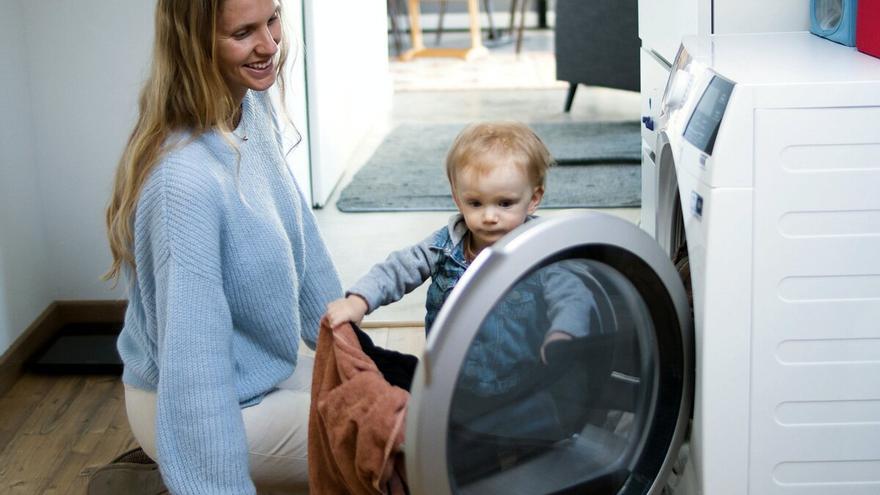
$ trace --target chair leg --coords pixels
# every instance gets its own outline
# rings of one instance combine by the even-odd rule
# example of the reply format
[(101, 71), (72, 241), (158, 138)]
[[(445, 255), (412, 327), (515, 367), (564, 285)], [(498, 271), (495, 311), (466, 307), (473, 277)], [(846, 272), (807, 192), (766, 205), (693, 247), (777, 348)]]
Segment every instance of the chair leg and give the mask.
[(399, 57), (402, 52), (402, 42), (400, 30), (398, 24), (397, 18), (399, 14), (397, 6), (397, 0), (387, 0), (387, 6), (392, 32), (392, 37), (395, 47), (396, 53)]
[(516, 54), (520, 54), (522, 46), (523, 34), (525, 23), (526, 11), (528, 3), (528, 0), (523, 0), (521, 5), (520, 22), (518, 29), (517, 36), (516, 48), (515, 50)]
[(545, 30), (548, 26), (547, 20), (548, 0), (537, 0), (538, 6), (538, 27)]
[(574, 97), (579, 83), (570, 82), (565, 104), (564, 112), (568, 113), (570, 112), (573, 102)]
[(438, 23), (435, 42), (438, 46), (440, 44), (443, 28), (443, 23), (444, 17), (447, 7), (447, 0), (440, 0), (439, 12), (438, 19)]
[(515, 26), (515, 20), (517, 8), (518, 0), (511, 0), (511, 6), (510, 13), (509, 26), (508, 31), (512, 37), (514, 32)]
[(489, 27), (488, 35), (488, 39), (494, 40), (498, 37), (495, 29), (492, 14), (492, 7), (491, 0), (483, 0), (484, 7), (486, 11), (488, 19)]
[(409, 12), (407, 4), (404, 0), (394, 0), (397, 6), (396, 7), (403, 19), (404, 20), (403, 25), (402, 33), (411, 33), (411, 29), (409, 16)]

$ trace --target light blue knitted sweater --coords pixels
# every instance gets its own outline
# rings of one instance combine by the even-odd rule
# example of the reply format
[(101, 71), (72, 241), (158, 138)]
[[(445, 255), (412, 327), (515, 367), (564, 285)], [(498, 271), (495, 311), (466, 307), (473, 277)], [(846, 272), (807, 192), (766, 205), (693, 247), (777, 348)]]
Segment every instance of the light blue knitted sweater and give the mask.
[(328, 302), (342, 296), (340, 282), (311, 212), (284, 161), (270, 101), (265, 93), (248, 92), (244, 100), (242, 121), (234, 135), (242, 160), (218, 132), (208, 133), (191, 142), (187, 136), (156, 167), (142, 190), (134, 220), (134, 251), (137, 274), (127, 273), (130, 293), (124, 328), (117, 343), (124, 365), (123, 382), (132, 386), (157, 393), (157, 447), (161, 472), (172, 494), (239, 494), (256, 493), (248, 472), (247, 444), (240, 409), (254, 404), (294, 371), (300, 337), (314, 348), (320, 319)]

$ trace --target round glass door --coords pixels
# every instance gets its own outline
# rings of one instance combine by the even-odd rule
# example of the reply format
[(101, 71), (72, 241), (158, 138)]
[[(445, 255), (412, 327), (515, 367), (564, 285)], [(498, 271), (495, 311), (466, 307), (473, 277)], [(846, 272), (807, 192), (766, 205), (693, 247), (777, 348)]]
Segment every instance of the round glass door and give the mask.
[(413, 493), (512, 494), (583, 493), (599, 494), (659, 494), (660, 483), (681, 441), (691, 402), (691, 349), (689, 312), (680, 279), (656, 243), (630, 223), (603, 214), (580, 214), (530, 222), (477, 259), (450, 296), (431, 331), (424, 360), (417, 371), (408, 419), (406, 460)]

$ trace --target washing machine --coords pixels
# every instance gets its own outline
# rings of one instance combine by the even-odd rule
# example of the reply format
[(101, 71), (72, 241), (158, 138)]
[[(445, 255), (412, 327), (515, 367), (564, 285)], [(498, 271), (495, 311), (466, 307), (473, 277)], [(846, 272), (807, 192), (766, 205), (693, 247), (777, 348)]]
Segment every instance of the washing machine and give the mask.
[[(676, 269), (657, 242), (631, 222), (601, 212), (556, 215), (530, 221), (481, 253), (455, 287), (437, 317), (415, 375), (406, 420), (405, 454), (408, 484), (413, 494), (546, 494), (550, 493), (631, 494), (660, 494), (680, 458), (679, 453), (688, 428), (693, 396), (693, 331), (685, 287)], [(571, 333), (574, 338), (552, 342), (546, 340), (554, 329)], [(545, 359), (539, 356), (544, 341)]]
[(695, 355), (695, 403), (688, 453), (689, 494), (880, 494), (880, 257), (880, 161), (880, 60), (803, 32), (789, 33), (685, 37), (674, 63), (656, 123), (656, 141), (648, 152), (651, 190), (643, 191), (643, 214), (653, 214), (651, 232), (667, 255), (689, 271), (693, 299)]
[(455, 287), (435, 321), (414, 379), (407, 413), (404, 448), (409, 488), (416, 494), (542, 494), (546, 493), (723, 495), (864, 494), (880, 491), (880, 256), (880, 62), (806, 33), (704, 37), (687, 39), (675, 58), (650, 156), (656, 163), (655, 236), (623, 219), (596, 212), (555, 215), (528, 222), (482, 253)]

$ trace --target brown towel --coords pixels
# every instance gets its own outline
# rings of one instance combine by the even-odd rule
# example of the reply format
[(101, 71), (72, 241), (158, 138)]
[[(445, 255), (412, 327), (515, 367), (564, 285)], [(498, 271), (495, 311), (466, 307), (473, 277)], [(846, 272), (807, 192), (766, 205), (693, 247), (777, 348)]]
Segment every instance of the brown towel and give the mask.
[(401, 388), (390, 385), (384, 378), (374, 363), (363, 351), (351, 326), (344, 324), (332, 330), (322, 323), (316, 353), (312, 386), (308, 444), (310, 492), (317, 495), (404, 494), (405, 481), (401, 477), (403, 470), (403, 455), (400, 449), (404, 439), (404, 422), (409, 394)]

